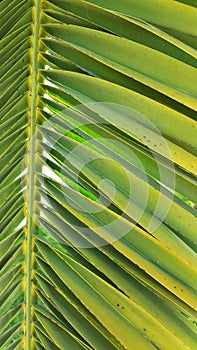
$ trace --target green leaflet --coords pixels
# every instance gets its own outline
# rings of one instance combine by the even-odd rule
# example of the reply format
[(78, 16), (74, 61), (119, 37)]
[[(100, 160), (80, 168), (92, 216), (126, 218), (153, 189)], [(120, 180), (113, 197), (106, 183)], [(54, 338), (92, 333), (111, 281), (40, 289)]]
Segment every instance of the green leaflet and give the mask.
[(175, 1), (168, 0), (164, 2), (161, 0), (157, 0), (154, 4), (154, 6), (150, 6), (149, 0), (142, 0), (140, 3), (136, 0), (126, 0), (123, 2), (116, 2), (116, 0), (106, 0), (108, 1), (100, 0), (85, 0), (88, 2), (96, 4), (101, 6), (107, 8), (111, 9), (129, 16), (140, 18), (147, 22), (167, 28), (178, 30), (194, 36), (197, 34), (196, 26), (195, 25), (197, 16), (197, 12), (196, 10)]
[[(197, 92), (195, 84), (196, 76), (196, 70), (192, 67), (159, 52), (140, 44), (122, 38), (118, 38), (114, 36), (85, 28), (81, 29), (81, 37), (78, 36), (78, 27), (70, 25), (66, 28), (59, 25), (54, 25), (45, 27), (49, 34), (60, 38), (71, 43), (75, 46), (80, 48), (84, 52), (89, 54), (119, 71), (153, 88), (186, 105), (191, 108), (196, 109), (196, 96)], [(118, 52), (122, 52), (121, 57), (117, 60)], [(110, 51), (107, 49), (110, 45)], [(176, 76), (175, 78), (174, 72), (176, 72)]]

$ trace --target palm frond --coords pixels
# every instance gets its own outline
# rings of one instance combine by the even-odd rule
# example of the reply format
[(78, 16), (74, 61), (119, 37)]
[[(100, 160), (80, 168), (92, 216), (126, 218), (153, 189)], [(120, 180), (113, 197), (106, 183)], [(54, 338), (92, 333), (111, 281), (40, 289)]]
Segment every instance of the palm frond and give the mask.
[(197, 98), (196, 6), (194, 1), (157, 0), (153, 5), (147, 1), (59, 0), (41, 1), (3, 0), (0, 5), (1, 37), (0, 79), (1, 87), (0, 118), (1, 122), (0, 131), (1, 166), (0, 171), (0, 253), (0, 349), (66, 349), (72, 350), (83, 349), (140, 349), (196, 349), (197, 270), (196, 243), (196, 175), (197, 125), (196, 120)]

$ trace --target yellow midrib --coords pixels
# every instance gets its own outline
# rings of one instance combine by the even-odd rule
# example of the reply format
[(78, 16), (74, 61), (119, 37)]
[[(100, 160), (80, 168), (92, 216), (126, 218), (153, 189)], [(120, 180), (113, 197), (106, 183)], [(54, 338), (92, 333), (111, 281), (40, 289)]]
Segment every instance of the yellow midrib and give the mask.
[(28, 159), (27, 192), (27, 221), (26, 226), (25, 263), (25, 306), (24, 310), (25, 314), (25, 328), (24, 346), (25, 350), (29, 350), (34, 348), (33, 343), (33, 308), (32, 304), (34, 291), (33, 284), (34, 275), (33, 272), (34, 246), (34, 232), (35, 228), (34, 215), (34, 208), (35, 192), (36, 188), (35, 183), (35, 161), (36, 141), (35, 137), (36, 127), (36, 123), (38, 115), (38, 111), (37, 107), (38, 103), (38, 79), (39, 75), (38, 68), (38, 59), (40, 31), (41, 5), (41, 0), (34, 0), (32, 8), (32, 25), (31, 23), (32, 34), (30, 38), (30, 51), (29, 55), (30, 59), (30, 72), (28, 84), (29, 89), (28, 98), (29, 111), (28, 112), (28, 140), (27, 147), (28, 151), (27, 155)]

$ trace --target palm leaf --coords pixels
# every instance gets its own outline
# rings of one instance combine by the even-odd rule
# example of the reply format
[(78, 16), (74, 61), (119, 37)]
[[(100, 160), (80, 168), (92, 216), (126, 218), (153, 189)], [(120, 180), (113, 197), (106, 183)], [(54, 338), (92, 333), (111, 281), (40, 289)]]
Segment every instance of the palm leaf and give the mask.
[(196, 135), (197, 126), (196, 119), (197, 96), (196, 81), (196, 28), (197, 12), (194, 1), (158, 1), (151, 6), (149, 1), (56, 0), (44, 1), (3, 0), (0, 5), (1, 31), (1, 62), (0, 144), (1, 148), (0, 189), (0, 266), (0, 349), (108, 349), (196, 349), (197, 270), (196, 243), (196, 154), (197, 150)]

